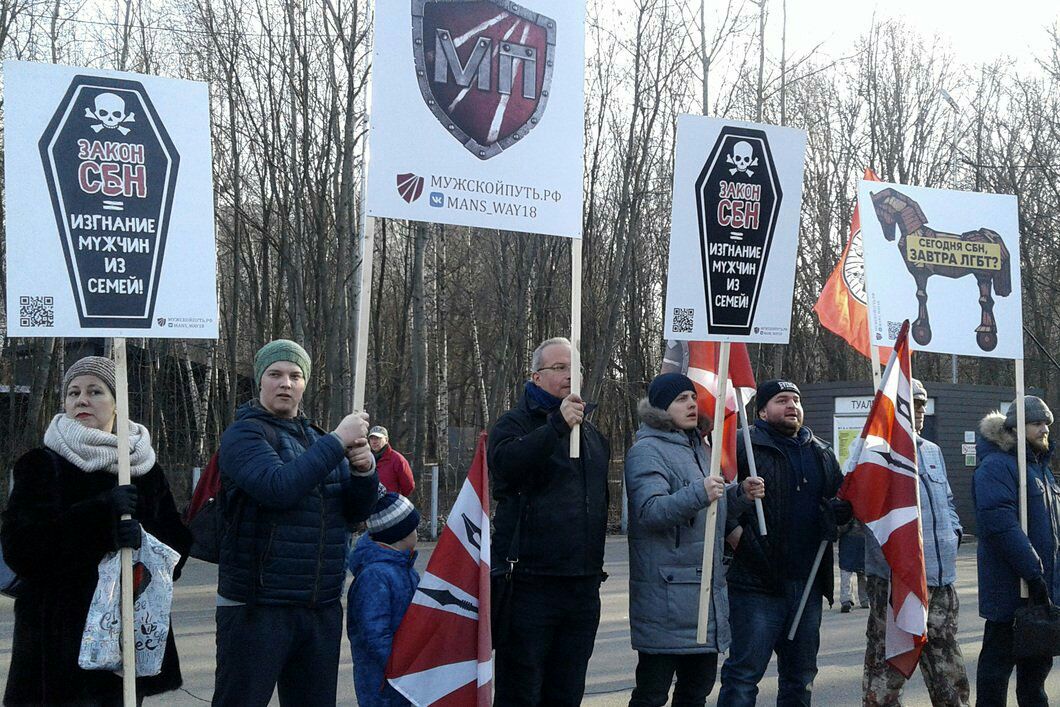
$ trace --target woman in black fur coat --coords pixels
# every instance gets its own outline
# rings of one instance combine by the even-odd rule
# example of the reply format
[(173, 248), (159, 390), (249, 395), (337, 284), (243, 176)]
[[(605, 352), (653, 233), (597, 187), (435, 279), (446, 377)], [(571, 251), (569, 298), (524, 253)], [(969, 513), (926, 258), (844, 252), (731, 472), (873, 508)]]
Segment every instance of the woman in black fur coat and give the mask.
[[(156, 462), (148, 431), (141, 425), (130, 422), (131, 485), (117, 485), (117, 438), (115, 434), (114, 364), (109, 358), (87, 357), (73, 364), (63, 379), (64, 411), (52, 420), (44, 436), (44, 446), (27, 452), (15, 463), (13, 488), (0, 530), (5, 560), (23, 581), (16, 600), (13, 649), (4, 705), (122, 705), (122, 680), (115, 672), (82, 670), (78, 666), (79, 648), (88, 610), (98, 579), (97, 566), (106, 553), (122, 547), (139, 547), (140, 527), (181, 554), (175, 577), (186, 559), (192, 536), (183, 525), (161, 467)], [(137, 679), (137, 698), (180, 688), (182, 679), (171, 626), (160, 674)], [(133, 520), (119, 520), (123, 513), (131, 513)]]

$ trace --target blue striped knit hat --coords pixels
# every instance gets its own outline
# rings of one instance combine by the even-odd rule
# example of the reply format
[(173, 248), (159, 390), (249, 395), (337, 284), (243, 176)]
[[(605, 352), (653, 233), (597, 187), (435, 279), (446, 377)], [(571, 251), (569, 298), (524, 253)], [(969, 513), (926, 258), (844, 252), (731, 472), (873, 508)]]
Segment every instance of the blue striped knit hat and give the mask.
[(368, 518), (366, 523), (368, 531), (373, 540), (391, 545), (403, 539), (419, 527), (420, 516), (411, 501), (400, 494), (389, 492), (379, 497), (371, 514)]

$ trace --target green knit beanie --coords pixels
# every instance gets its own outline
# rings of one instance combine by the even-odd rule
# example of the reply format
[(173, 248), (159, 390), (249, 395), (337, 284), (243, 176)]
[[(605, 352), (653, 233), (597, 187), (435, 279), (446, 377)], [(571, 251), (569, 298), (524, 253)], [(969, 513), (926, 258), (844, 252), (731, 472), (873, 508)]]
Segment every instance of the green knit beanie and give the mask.
[(311, 371), (311, 360), (304, 348), (295, 342), (285, 339), (279, 339), (271, 342), (259, 349), (255, 356), (254, 362), (255, 372), (255, 384), (260, 387), (261, 380), (268, 367), (277, 362), (282, 361), (293, 363), (301, 368), (304, 378), (308, 381)]

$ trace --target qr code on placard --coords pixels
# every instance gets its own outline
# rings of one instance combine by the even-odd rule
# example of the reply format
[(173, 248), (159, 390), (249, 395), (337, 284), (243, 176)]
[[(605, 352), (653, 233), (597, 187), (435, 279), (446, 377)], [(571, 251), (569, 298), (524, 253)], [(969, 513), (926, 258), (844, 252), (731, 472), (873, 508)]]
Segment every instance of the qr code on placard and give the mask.
[(897, 338), (900, 332), (903, 323), (901, 322), (887, 321), (888, 334), (888, 338), (893, 340)]
[(54, 327), (54, 298), (49, 296), (19, 296), (19, 317), (20, 327), (26, 328), (41, 327)]
[(673, 331), (676, 333), (689, 333), (693, 332), (694, 318), (694, 308), (674, 308), (673, 313)]

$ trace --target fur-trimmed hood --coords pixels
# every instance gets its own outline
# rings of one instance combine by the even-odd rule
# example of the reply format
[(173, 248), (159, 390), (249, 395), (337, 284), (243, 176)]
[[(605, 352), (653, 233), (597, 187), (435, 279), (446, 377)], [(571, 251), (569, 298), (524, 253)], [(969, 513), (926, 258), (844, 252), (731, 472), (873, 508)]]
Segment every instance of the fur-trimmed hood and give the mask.
[[(1005, 426), (1006, 418), (1005, 414), (997, 410), (986, 415), (979, 423), (979, 437), (976, 448), (978, 459), (983, 460), (988, 453), (996, 450), (1003, 453), (1015, 455), (1018, 439), (1016, 431)], [(1054, 440), (1050, 439), (1048, 452), (1037, 455), (1040, 460), (1047, 460), (1051, 456), (1055, 446)], [(1032, 448), (1028, 447), (1029, 455)]]
[(639, 401), (637, 409), (638, 416), (641, 422), (654, 429), (664, 431), (678, 431), (669, 413), (665, 410), (652, 406), (646, 396)]
[(979, 424), (979, 432), (983, 439), (991, 443), (1003, 452), (1011, 452), (1015, 449), (1017, 442), (1017, 436), (1015, 431), (1005, 427), (1005, 414), (996, 409), (984, 417)]

